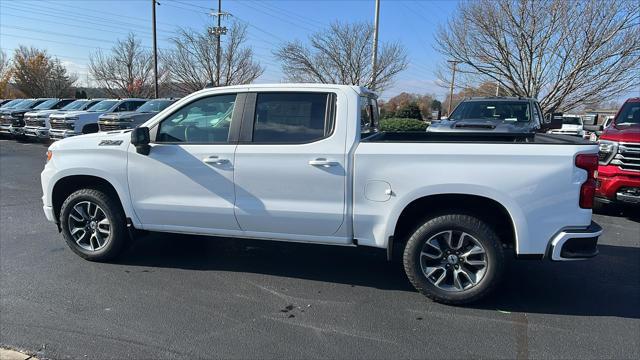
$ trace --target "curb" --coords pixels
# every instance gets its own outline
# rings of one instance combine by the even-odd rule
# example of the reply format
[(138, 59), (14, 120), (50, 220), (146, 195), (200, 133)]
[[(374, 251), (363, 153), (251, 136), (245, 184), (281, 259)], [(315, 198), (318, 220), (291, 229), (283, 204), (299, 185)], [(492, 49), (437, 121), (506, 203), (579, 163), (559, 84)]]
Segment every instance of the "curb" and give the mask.
[(5, 360), (38, 360), (37, 358), (31, 355), (17, 351), (5, 348), (0, 348), (0, 359)]

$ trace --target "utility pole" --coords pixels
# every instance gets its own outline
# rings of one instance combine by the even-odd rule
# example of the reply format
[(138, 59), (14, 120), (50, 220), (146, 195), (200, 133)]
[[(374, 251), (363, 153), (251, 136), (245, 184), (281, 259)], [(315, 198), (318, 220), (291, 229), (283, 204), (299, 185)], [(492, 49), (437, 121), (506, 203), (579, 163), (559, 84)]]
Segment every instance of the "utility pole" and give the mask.
[(212, 12), (211, 15), (217, 17), (217, 27), (209, 27), (209, 34), (215, 36), (217, 45), (216, 52), (216, 74), (215, 85), (220, 87), (220, 80), (221, 46), (221, 35), (225, 35), (227, 31), (226, 27), (221, 26), (221, 18), (224, 16), (229, 16), (231, 14), (222, 12), (221, 7), (221, 1), (223, 0), (218, 0), (218, 11), (215, 13)]
[(379, 18), (379, 14), (380, 0), (375, 0), (375, 9), (374, 32), (373, 46), (372, 57), (372, 67), (371, 86), (371, 90), (375, 90), (375, 86), (377, 74), (377, 58), (378, 40)]
[(447, 116), (449, 117), (451, 113), (453, 98), (453, 93), (455, 78), (456, 66), (458, 62), (459, 61), (453, 60), (448, 60), (447, 62), (452, 64), (452, 79), (450, 85), (450, 91), (449, 98), (448, 111)]
[(152, 0), (152, 21), (153, 43), (154, 79), (154, 97), (158, 99), (158, 76), (157, 53), (157, 47), (156, 24), (156, 0)]

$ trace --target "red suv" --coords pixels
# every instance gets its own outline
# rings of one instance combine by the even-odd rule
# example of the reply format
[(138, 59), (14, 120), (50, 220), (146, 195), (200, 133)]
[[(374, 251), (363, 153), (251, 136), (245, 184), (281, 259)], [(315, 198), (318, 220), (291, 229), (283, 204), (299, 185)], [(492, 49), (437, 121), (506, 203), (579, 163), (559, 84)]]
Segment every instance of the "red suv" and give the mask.
[(640, 98), (632, 98), (627, 100), (618, 112), (611, 125), (605, 129), (599, 139), (599, 163), (596, 193), (596, 198), (602, 203), (623, 203), (640, 205)]

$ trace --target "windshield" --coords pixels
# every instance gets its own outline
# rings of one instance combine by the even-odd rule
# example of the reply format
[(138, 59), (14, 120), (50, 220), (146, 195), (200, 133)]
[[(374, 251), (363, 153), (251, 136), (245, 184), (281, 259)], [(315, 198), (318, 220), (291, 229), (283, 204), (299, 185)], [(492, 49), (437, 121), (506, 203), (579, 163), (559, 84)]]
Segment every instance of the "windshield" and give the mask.
[(29, 109), (38, 101), (36, 100), (25, 100), (23, 101), (15, 107), (12, 109), (20, 110)]
[(572, 125), (582, 125), (582, 122), (580, 118), (578, 117), (563, 117), (563, 124)]
[(465, 101), (456, 107), (449, 118), (449, 120), (495, 120), (517, 122), (526, 122), (530, 121), (529, 101)]
[(94, 112), (103, 112), (108, 110), (119, 101), (115, 100), (105, 100), (96, 104), (88, 109), (87, 111)]
[(626, 102), (623, 106), (620, 112), (615, 120), (615, 125), (635, 125), (640, 124), (640, 102)]
[(62, 108), (60, 109), (63, 110), (79, 110), (83, 108), (83, 106), (89, 101), (83, 100), (77, 100), (68, 104)]
[(46, 110), (50, 109), (58, 103), (58, 100), (56, 99), (49, 99), (51, 100), (47, 100), (35, 107), (34, 106), (34, 110)]
[(136, 111), (139, 112), (143, 113), (148, 112), (158, 112), (164, 109), (174, 102), (173, 100), (152, 100), (147, 102), (137, 109)]
[(4, 108), (9, 109), (14, 108), (23, 101), (25, 100), (21, 99), (15, 99), (10, 101), (3, 106), (1, 107)]

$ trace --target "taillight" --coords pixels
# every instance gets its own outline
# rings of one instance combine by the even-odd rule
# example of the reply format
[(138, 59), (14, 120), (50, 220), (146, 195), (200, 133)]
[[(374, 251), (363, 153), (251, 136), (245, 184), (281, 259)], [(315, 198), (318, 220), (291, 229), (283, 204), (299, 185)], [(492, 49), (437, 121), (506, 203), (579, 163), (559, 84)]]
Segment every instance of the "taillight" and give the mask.
[(576, 167), (583, 169), (587, 171), (587, 179), (581, 186), (580, 192), (579, 207), (586, 209), (591, 209), (593, 205), (596, 187), (596, 182), (595, 178), (598, 167), (598, 155), (594, 154), (578, 154), (575, 159), (575, 163)]

